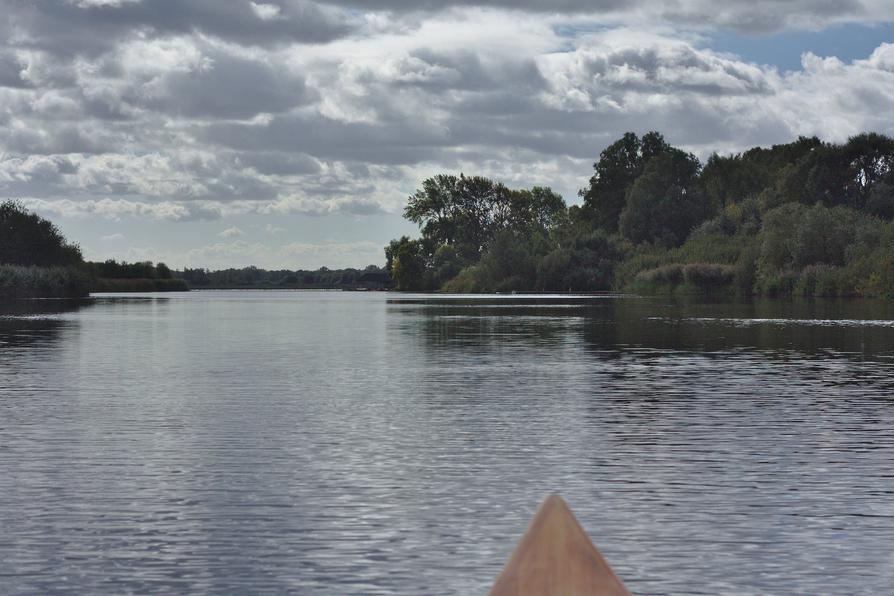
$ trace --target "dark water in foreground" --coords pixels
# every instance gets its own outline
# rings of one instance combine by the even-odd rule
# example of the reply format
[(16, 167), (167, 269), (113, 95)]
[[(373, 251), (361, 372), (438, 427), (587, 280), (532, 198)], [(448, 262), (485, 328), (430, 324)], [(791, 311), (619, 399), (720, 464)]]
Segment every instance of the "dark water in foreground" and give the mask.
[(894, 303), (842, 302), (683, 305), (670, 299), (444, 299), (378, 294), (306, 292), (196, 292), (182, 295), (100, 298), (82, 305), (42, 302), (0, 317), (0, 592), (296, 592), (304, 594), (480, 594), (487, 590), (545, 492), (560, 491), (620, 576), (638, 594), (886, 593), (894, 582)]

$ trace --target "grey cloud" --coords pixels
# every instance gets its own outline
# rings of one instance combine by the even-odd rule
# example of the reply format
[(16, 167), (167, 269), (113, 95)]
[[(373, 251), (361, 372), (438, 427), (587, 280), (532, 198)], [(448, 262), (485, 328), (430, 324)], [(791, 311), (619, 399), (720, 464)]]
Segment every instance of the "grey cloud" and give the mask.
[[(650, 90), (663, 87), (714, 95), (752, 95), (756, 93), (767, 93), (769, 89), (763, 73), (756, 69), (731, 60), (722, 60), (695, 50), (689, 46), (681, 44), (670, 48), (628, 48), (597, 57), (588, 63), (590, 76), (597, 77), (593, 86), (614, 89)], [(636, 77), (626, 80), (622, 77), (631, 71), (642, 74), (642, 78)]]
[(758, 0), (748, 2), (737, 0), (677, 0), (673, 2), (658, 0), (413, 0), (323, 0), (329, 5), (355, 8), (361, 10), (379, 10), (402, 14), (438, 11), (455, 7), (476, 7), (495, 8), (551, 14), (559, 13), (600, 15), (620, 20), (631, 14), (639, 13), (686, 26), (722, 26), (747, 33), (757, 34), (776, 31), (791, 27), (802, 28), (837, 22), (868, 22), (881, 19), (890, 22), (894, 17), (892, 11), (879, 11), (885, 0)]
[(450, 7), (459, 7), (463, 6), (505, 8), (541, 12), (601, 12), (618, 10), (629, 6), (630, 2), (626, 0), (442, 0), (323, 0), (326, 4), (342, 6), (349, 6), (365, 10), (383, 10), (401, 12), (434, 11)]
[(333, 202), (332, 206), (336, 211), (358, 215), (375, 215), (385, 213), (381, 205), (375, 201), (368, 199), (349, 198), (347, 199)]
[(208, 191), (200, 195), (204, 198), (221, 201), (238, 200), (268, 200), (276, 198), (279, 194), (277, 188), (266, 182), (255, 177), (230, 171), (216, 173), (222, 175), (221, 179), (211, 178), (210, 182), (204, 183)]
[(172, 201), (157, 201), (153, 202), (136, 200), (103, 198), (55, 199), (30, 198), (22, 200), (25, 206), (38, 212), (61, 215), (67, 217), (100, 217), (116, 220), (126, 217), (149, 217), (154, 219), (178, 222), (201, 221), (212, 221), (218, 219), (223, 215), (219, 206), (187, 203)]
[(17, 57), (11, 51), (0, 51), (0, 87), (23, 88), (27, 88), (32, 85), (21, 76), (22, 66)]
[(859, 0), (757, 0), (746, 2), (735, 0), (716, 1), (690, 0), (669, 8), (663, 7), (660, 11), (661, 16), (671, 22), (687, 25), (721, 25), (747, 34), (759, 34), (778, 31), (788, 28), (810, 28), (840, 21), (847, 22), (870, 22), (874, 20), (891, 21), (892, 13), (883, 14), (869, 9)]
[(332, 159), (383, 164), (396, 164), (417, 163), (436, 156), (436, 148), (451, 145), (445, 131), (434, 130), (411, 121), (403, 120), (384, 123), (346, 122), (315, 115), (311, 116), (291, 114), (275, 117), (269, 125), (263, 126), (228, 123), (210, 125), (197, 132), (208, 141), (242, 151), (275, 150), (309, 153), (323, 159)]
[(158, 35), (202, 33), (242, 44), (264, 46), (295, 42), (321, 43), (344, 36), (353, 29), (346, 14), (339, 10), (324, 7), (305, 0), (272, 0), (264, 3), (280, 7), (276, 18), (266, 19), (259, 17), (248, 0), (142, 0), (117, 4), (89, 5), (62, 0), (3, 0), (13, 25), (26, 32), (22, 43), (63, 55), (75, 53), (94, 54), (105, 52), (118, 40), (140, 31)]
[(321, 165), (317, 160), (306, 154), (298, 154), (268, 151), (239, 153), (234, 159), (238, 165), (252, 168), (264, 175), (291, 176), (317, 174), (321, 171)]
[(26, 129), (6, 130), (3, 145), (7, 150), (14, 153), (46, 155), (55, 154), (84, 153), (96, 154), (108, 152), (114, 148), (114, 142), (105, 134), (85, 131), (79, 126), (67, 123), (54, 123), (54, 125), (40, 130), (36, 129)]
[(267, 63), (231, 55), (221, 52), (216, 52), (207, 56), (210, 60), (210, 65), (197, 71), (185, 72), (175, 72), (163, 75), (151, 96), (131, 98), (134, 103), (140, 103), (173, 116), (213, 119), (219, 118), (248, 119), (260, 113), (275, 113), (284, 111), (307, 102), (312, 96), (305, 87), (304, 81), (289, 74), (277, 71)]

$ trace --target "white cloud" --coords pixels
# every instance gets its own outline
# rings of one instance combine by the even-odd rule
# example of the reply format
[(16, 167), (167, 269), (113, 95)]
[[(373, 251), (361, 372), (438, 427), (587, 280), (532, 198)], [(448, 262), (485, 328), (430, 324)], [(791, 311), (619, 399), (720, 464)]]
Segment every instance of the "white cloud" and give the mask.
[(281, 8), (274, 4), (261, 3), (251, 2), (251, 5), (254, 12), (259, 19), (267, 21), (278, 18), (281, 14)]
[[(512, 185), (550, 184), (573, 202), (601, 149), (626, 131), (662, 130), (671, 142), (702, 155), (791, 140), (801, 133), (838, 141), (865, 129), (894, 134), (894, 44), (883, 44), (858, 61), (805, 52), (800, 69), (787, 73), (704, 47), (728, 25), (744, 31), (823, 27), (836, 22), (894, 21), (894, 4), (885, 1), (759, 0), (752, 2), (681, 0), (674, 3), (558, 0), (419, 2), (410, 10), (396, 0), (318, 4), (307, 1), (221, 3), (209, 0), (170, 0), (166, 13), (152, 4), (117, 0), (73, 0), (67, 3), (17, 3), (0, 27), (0, 191), (48, 214), (69, 218), (99, 217), (119, 221), (185, 222), (226, 218), (251, 214), (359, 218), (389, 213), (395, 217), (423, 178), (444, 171), (488, 174)], [(223, 242), (210, 245), (267, 260), (292, 258), (277, 245)], [(340, 255), (339, 242), (319, 245)], [(277, 226), (267, 225), (266, 236), (275, 236)]]
[(114, 234), (105, 235), (100, 237), (100, 240), (107, 242), (118, 241), (122, 240), (126, 237), (121, 233), (112, 233)]
[(242, 236), (246, 235), (244, 231), (237, 227), (233, 226), (220, 232), (217, 235), (223, 238), (233, 238)]
[(28, 208), (41, 213), (69, 218), (80, 218), (98, 216), (106, 219), (118, 221), (124, 218), (148, 218), (157, 220), (180, 221), (190, 221), (204, 219), (218, 219), (221, 214), (216, 205), (188, 204), (165, 201), (154, 203), (126, 200), (104, 199), (57, 199), (25, 198), (21, 201)]
[(119, 7), (124, 4), (129, 3), (137, 3), (143, 0), (67, 0), (70, 2), (75, 4), (80, 8), (103, 7)]

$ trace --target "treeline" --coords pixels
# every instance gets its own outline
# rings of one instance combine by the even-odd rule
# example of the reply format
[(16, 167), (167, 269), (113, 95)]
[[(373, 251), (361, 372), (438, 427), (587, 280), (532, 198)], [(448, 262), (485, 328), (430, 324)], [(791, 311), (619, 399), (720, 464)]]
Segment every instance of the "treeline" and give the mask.
[(348, 269), (332, 270), (324, 267), (316, 270), (266, 270), (255, 267), (235, 268), (213, 271), (199, 268), (173, 272), (173, 276), (185, 280), (192, 288), (215, 289), (349, 289), (387, 289), (393, 284), (386, 270), (374, 265), (370, 265), (364, 269)]
[(82, 255), (78, 246), (68, 243), (54, 224), (26, 210), (20, 203), (13, 201), (0, 202), (0, 299), (11, 299), (40, 297), (61, 298), (86, 296), (90, 290), (91, 279), (88, 272), (84, 270)]
[(129, 263), (110, 260), (102, 263), (85, 262), (79, 247), (68, 242), (53, 223), (29, 211), (18, 201), (6, 201), (0, 204), (0, 299), (47, 298), (70, 298), (87, 296), (91, 292), (160, 291), (181, 291), (189, 289), (185, 281), (174, 277), (170, 269), (161, 262), (154, 266), (151, 262)]
[(110, 259), (103, 262), (90, 262), (86, 264), (95, 281), (93, 285), (93, 292), (148, 292), (171, 291), (186, 291), (190, 289), (188, 284), (184, 279), (175, 278), (171, 269), (165, 264), (160, 262), (156, 264), (148, 261), (129, 263)]
[(669, 145), (659, 133), (651, 132), (640, 137), (629, 132), (602, 152), (587, 185), (579, 192), (584, 204), (567, 207), (563, 199), (548, 188), (513, 190), (487, 178), (441, 175), (426, 180), (408, 202), (403, 215), (420, 226), (421, 237), (396, 239), (385, 248), (386, 268), (400, 290), (440, 290), (456, 292), (536, 291), (623, 291), (825, 296), (894, 296), (894, 139), (874, 133), (857, 135), (843, 144), (824, 143), (815, 137), (732, 155), (712, 155), (703, 165), (695, 156)]

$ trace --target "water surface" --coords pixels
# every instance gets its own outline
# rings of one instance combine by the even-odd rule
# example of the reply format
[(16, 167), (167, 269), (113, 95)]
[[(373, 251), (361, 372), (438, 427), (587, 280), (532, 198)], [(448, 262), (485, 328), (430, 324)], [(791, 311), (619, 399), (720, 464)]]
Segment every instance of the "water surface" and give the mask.
[(0, 584), (4, 593), (297, 592), (304, 594), (473, 594), (486, 592), (544, 494), (560, 491), (620, 576), (638, 594), (730, 594), (883, 593), (894, 583), (894, 304), (870, 301), (703, 303), (629, 297), (440, 297), (369, 293), (268, 291), (98, 297), (85, 303), (36, 301), (0, 310)]

